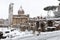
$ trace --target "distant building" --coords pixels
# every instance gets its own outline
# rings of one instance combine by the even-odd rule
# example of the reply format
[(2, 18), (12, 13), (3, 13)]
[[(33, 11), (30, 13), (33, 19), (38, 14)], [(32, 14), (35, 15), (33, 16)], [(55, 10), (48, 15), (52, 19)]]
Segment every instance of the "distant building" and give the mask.
[(18, 15), (13, 15), (12, 25), (19, 25), (23, 23), (23, 24), (28, 22), (29, 18), (29, 15), (25, 15), (24, 13), (25, 13), (23, 9), (22, 10), (22, 5), (18, 11)]
[(0, 19), (0, 25), (3, 24), (4, 24), (4, 19)]
[(8, 27), (9, 24), (8, 19), (0, 19), (0, 27)]

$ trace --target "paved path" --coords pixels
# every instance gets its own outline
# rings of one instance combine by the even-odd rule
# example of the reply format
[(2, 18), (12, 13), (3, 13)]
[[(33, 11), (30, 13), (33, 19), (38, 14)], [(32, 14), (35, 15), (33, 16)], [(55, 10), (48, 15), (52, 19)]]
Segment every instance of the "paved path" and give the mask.
[[(45, 33), (38, 35), (40, 36), (35, 35), (33, 36), (34, 35), (23, 37), (19, 37), (10, 39), (6, 39), (7, 40), (60, 40), (60, 31), (55, 31), (57, 32)], [(5, 40), (5, 39), (4, 39), (4, 40)]]

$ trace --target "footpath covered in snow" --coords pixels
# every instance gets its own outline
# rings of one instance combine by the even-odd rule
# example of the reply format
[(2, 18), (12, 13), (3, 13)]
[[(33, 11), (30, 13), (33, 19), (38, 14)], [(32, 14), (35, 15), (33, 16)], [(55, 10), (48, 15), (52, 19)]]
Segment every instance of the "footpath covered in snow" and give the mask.
[[(0, 39), (3, 40), (60, 40), (60, 30), (51, 32), (41, 32), (39, 36), (38, 37), (36, 33), (38, 32), (34, 33), (36, 34), (32, 34), (32, 31), (28, 31), (22, 32), (20, 30), (20, 32), (16, 30), (12, 32), (11, 32), (5, 35), (9, 35), (10, 37), (5, 38), (7, 39)], [(0, 29), (0, 31), (4, 31), (3, 32), (8, 30), (4, 28), (2, 29)], [(11, 36), (12, 34), (12, 38)], [(10, 30), (9, 29), (9, 31), (10, 31)], [(5, 34), (5, 33), (4, 32), (4, 34)]]
[(60, 31), (55, 31), (53, 32), (40, 32), (42, 33), (38, 36), (36, 35), (32, 36), (34, 35), (30, 36), (32, 35), (25, 37), (21, 37), (23, 38), (17, 37), (19, 38), (14, 40), (60, 40)]

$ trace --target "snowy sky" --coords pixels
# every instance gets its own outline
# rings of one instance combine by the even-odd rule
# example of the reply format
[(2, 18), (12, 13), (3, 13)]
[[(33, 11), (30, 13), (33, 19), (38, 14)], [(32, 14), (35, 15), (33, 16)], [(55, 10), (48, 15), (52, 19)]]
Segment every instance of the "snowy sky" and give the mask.
[(17, 13), (21, 5), (22, 5), (23, 8), (25, 12), (25, 14), (29, 14), (31, 16), (29, 17), (41, 16), (41, 15), (46, 16), (47, 14), (48, 13), (44, 11), (43, 8), (47, 6), (58, 5), (59, 2), (56, 0), (0, 0), (0, 18), (4, 18), (4, 19), (8, 18), (8, 13), (9, 15), (8, 10), (8, 8), (10, 3), (14, 3), (14, 10), (13, 14), (19, 14)]

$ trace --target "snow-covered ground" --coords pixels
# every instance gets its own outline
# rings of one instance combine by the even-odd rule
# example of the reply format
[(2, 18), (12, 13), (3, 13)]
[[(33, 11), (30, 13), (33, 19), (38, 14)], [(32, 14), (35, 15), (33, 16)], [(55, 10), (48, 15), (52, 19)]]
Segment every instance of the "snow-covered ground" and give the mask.
[[(5, 39), (0, 39), (3, 40), (60, 40), (60, 30), (51, 32), (41, 32), (39, 36), (37, 36), (37, 32), (34, 34), (32, 34), (32, 31), (27, 31), (27, 30), (24, 32), (18, 31), (20, 30), (15, 30), (11, 32), (11, 31), (11, 29), (4, 28), (0, 28), (0, 31), (4, 32), (4, 36), (10, 36)], [(6, 35), (5, 31), (8, 31), (6, 30), (10, 31), (10, 33), (7, 33)]]

